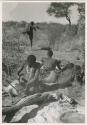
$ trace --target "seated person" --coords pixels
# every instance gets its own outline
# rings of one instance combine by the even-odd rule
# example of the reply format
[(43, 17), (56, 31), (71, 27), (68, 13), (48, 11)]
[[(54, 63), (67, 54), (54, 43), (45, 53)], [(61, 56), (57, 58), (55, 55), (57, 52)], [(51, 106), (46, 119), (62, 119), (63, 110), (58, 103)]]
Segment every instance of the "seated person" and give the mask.
[[(18, 72), (19, 76), (23, 76), (22, 79), (25, 79), (27, 84), (26, 85), (26, 92), (27, 96), (29, 93), (32, 94), (34, 94), (31, 92), (36, 92), (38, 90), (39, 76), (40, 67), (41, 67), (40, 63), (36, 62), (36, 57), (33, 55), (29, 55), (26, 62), (24, 64)], [(24, 74), (20, 72), (24, 69), (25, 69), (26, 73), (25, 71), (25, 76), (24, 78)], [(27, 78), (26, 76), (27, 73)]]
[(52, 58), (53, 54), (53, 52), (50, 48), (50, 50), (48, 50), (47, 54), (47, 58), (42, 58), (41, 62), (42, 60), (43, 69), (44, 71), (44, 69), (48, 71), (49, 71), (49, 75), (45, 78), (42, 80), (45, 82), (49, 82), (47, 83), (54, 82), (55, 82), (57, 76), (55, 71), (57, 67), (60, 71), (61, 70), (60, 63), (61, 62), (57, 60)]

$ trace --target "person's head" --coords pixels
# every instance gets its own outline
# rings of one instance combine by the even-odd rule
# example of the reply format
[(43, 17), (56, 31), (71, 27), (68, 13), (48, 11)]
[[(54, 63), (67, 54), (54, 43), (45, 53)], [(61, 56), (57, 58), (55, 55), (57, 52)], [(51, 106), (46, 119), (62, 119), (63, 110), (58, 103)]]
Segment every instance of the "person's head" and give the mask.
[(34, 22), (33, 21), (29, 24), (34, 25)]
[(32, 67), (33, 65), (36, 61), (36, 57), (33, 55), (29, 55), (27, 58), (27, 62), (29, 67)]
[(49, 56), (47, 57), (52, 57), (53, 55), (53, 51), (52, 50), (48, 50), (47, 55)]

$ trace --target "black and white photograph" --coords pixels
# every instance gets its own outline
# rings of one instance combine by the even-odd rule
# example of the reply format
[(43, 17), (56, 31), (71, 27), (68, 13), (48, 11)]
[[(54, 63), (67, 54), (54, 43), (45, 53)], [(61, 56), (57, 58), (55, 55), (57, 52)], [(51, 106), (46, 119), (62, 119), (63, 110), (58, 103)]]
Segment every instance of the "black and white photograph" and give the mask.
[(41, 1), (43, 2), (37, 1), (3, 1), (2, 4), (2, 123), (85, 123), (85, 13), (86, 3), (81, 1), (82, 2), (76, 1), (78, 2), (68, 1), (69, 2), (63, 1), (60, 2), (56, 1)]

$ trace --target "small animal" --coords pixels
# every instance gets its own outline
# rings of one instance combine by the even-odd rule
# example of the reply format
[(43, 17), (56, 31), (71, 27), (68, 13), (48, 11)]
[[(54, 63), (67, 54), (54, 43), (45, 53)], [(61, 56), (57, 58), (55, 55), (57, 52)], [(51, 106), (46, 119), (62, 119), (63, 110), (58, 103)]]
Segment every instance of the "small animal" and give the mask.
[(16, 88), (15, 88), (17, 84), (18, 86), (19, 82), (18, 80), (14, 80), (13, 82), (8, 85), (10, 86), (5, 87), (4, 85), (2, 89), (7, 93), (8, 93), (12, 101), (13, 104), (13, 97), (14, 97), (18, 96), (18, 92)]

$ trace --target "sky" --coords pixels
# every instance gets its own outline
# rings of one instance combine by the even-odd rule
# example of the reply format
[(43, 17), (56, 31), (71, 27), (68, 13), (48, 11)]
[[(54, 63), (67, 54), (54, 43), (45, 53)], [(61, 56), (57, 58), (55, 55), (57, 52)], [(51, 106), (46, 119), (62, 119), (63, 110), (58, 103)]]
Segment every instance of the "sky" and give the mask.
[[(18, 21), (23, 21), (32, 22), (30, 21), (39, 22), (54, 22), (63, 24), (67, 24), (69, 22), (65, 19), (67, 18), (56, 18), (52, 16), (49, 16), (46, 11), (50, 4), (50, 2), (8, 2), (10, 3), (4, 2), (2, 8), (2, 20), (5, 21), (11, 21), (9, 20)], [(71, 12), (71, 20), (72, 24), (77, 24), (78, 18), (79, 18), (79, 14), (77, 10), (77, 6), (74, 6), (70, 8)]]

